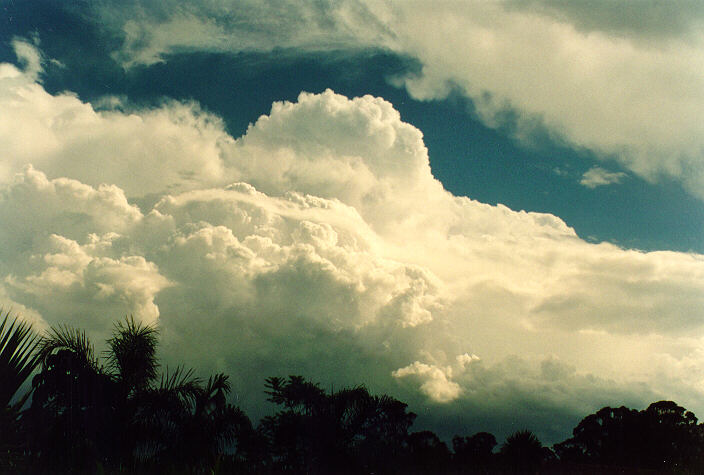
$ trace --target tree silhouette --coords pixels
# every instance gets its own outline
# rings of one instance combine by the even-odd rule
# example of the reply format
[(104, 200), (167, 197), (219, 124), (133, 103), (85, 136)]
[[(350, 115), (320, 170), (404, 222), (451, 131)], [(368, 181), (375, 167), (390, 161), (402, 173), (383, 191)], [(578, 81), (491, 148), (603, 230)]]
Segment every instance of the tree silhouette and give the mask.
[(155, 327), (136, 323), (133, 318), (129, 318), (124, 322), (118, 322), (115, 326), (112, 337), (107, 340), (110, 349), (107, 356), (108, 364), (116, 381), (128, 395), (149, 388), (157, 377), (159, 365), (156, 355), (156, 350), (158, 342), (158, 332)]
[[(308, 474), (405, 473), (563, 473), (704, 473), (704, 428), (694, 414), (671, 401), (658, 401), (643, 410), (606, 407), (586, 417), (574, 428), (572, 437), (554, 446), (559, 459), (528, 430), (513, 432), (495, 455), (496, 437), (483, 431), (468, 437), (453, 437), (453, 457), (444, 442), (431, 431), (408, 432), (415, 418), (405, 404), (387, 395), (373, 396), (363, 385), (328, 392), (300, 376), (266, 378), (267, 399), (278, 406), (278, 412), (263, 419), (255, 430), (246, 414), (226, 401), (231, 388), (227, 375), (217, 373), (204, 382), (182, 367), (161, 370), (157, 356), (158, 329), (128, 319), (117, 323), (101, 360), (84, 332), (65, 326), (54, 328), (40, 341), (29, 325), (6, 313), (0, 324), (0, 394), (4, 405), (0, 425), (0, 472), (145, 473), (304, 473)], [(18, 396), (19, 388), (39, 363), (42, 369), (32, 378), (32, 391)], [(31, 407), (21, 410), (31, 392)]]
[(408, 438), (408, 456), (405, 458), (406, 462), (405, 473), (446, 473), (450, 467), (450, 452), (445, 443), (441, 441), (435, 433), (428, 430), (411, 433)]
[(702, 443), (702, 434), (697, 425), (697, 418), (693, 413), (671, 401), (660, 401), (651, 404), (646, 410), (641, 411), (640, 415), (643, 420), (642, 425), (645, 432), (644, 462), (649, 467), (657, 469), (680, 469), (684, 467), (701, 466), (703, 452)]
[(617, 408), (606, 407), (584, 418), (573, 431), (573, 437), (555, 446), (556, 451), (561, 460), (577, 463), (588, 463), (609, 466), (637, 466), (640, 462), (643, 443), (643, 428), (637, 411), (623, 406)]
[(230, 384), (226, 375), (220, 373), (211, 377), (205, 385), (197, 383), (191, 388), (187, 376), (175, 374), (164, 379), (157, 390), (149, 390), (141, 393), (153, 398), (146, 407), (150, 409), (146, 418), (147, 424), (141, 424), (139, 429), (146, 429), (146, 433), (151, 435), (145, 441), (159, 441), (161, 448), (152, 455), (152, 465), (164, 466), (172, 465), (176, 471), (185, 467), (204, 472), (216, 465), (220, 457), (231, 448), (234, 448), (240, 433), (251, 430), (251, 423), (245, 414), (238, 408), (226, 403), (226, 397), (230, 390)]
[(488, 473), (494, 466), (495, 456), (493, 451), (497, 444), (496, 439), (494, 435), (486, 432), (480, 432), (468, 437), (455, 436), (452, 440), (455, 466), (464, 473)]
[(259, 428), (268, 439), (272, 466), (276, 472), (308, 473), (356, 473), (373, 470), (378, 473), (393, 470), (389, 465), (397, 462), (401, 453), (405, 450), (410, 426), (416, 414), (406, 412), (407, 405), (387, 396), (371, 396), (365, 387), (348, 388), (327, 394), (319, 385), (306, 381), (301, 376), (291, 376), (286, 380), (276, 377), (266, 379), (268, 400), (283, 407), (276, 415), (264, 418)]
[(45, 340), (42, 355), (42, 371), (33, 378), (34, 393), (31, 406), (24, 417), (32, 431), (31, 446), (36, 466), (40, 468), (63, 470), (71, 468), (84, 471), (110, 462), (113, 457), (110, 442), (117, 419), (114, 415), (116, 403), (114, 397), (117, 393), (109, 375), (105, 373), (92, 356), (92, 348), (83, 333), (62, 329), (55, 332), (61, 339), (61, 347), (58, 338), (54, 343), (57, 352), (49, 351), (49, 341)]
[(584, 418), (573, 431), (573, 437), (555, 446), (556, 451), (561, 460), (577, 464), (620, 467), (636, 469), (669, 470), (681, 470), (685, 468), (701, 468), (703, 452), (701, 427), (697, 425), (697, 419), (693, 414), (671, 401), (661, 401), (652, 404), (646, 409), (640, 412), (626, 407), (614, 408), (606, 407)]
[(33, 380), (35, 394), (26, 418), (33, 430), (32, 447), (37, 469), (93, 471), (100, 469), (127, 470), (188, 470), (192, 472), (206, 472), (216, 464), (218, 456), (235, 444), (238, 427), (252, 425), (241, 410), (226, 403), (226, 396), (230, 389), (227, 376), (220, 374), (211, 377), (205, 385), (190, 372), (179, 368), (171, 372), (167, 370), (159, 377), (156, 353), (158, 331), (153, 327), (140, 324), (129, 318), (115, 326), (112, 337), (108, 341), (107, 366), (103, 366), (94, 355), (93, 347), (83, 332), (66, 327), (52, 329), (41, 345), (42, 370)]
[(499, 452), (508, 469), (516, 473), (536, 473), (543, 462), (550, 458), (551, 454), (548, 448), (543, 447), (537, 436), (530, 431), (526, 430), (521, 430), (509, 435)]

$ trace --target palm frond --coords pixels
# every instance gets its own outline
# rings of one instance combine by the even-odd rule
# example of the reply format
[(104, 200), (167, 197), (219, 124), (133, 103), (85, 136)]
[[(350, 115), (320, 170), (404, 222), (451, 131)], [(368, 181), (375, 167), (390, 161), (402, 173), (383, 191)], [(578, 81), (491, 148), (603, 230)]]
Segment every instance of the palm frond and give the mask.
[(170, 373), (167, 366), (166, 372), (162, 374), (160, 384), (157, 390), (163, 393), (172, 394), (183, 400), (194, 402), (203, 390), (201, 386), (201, 382), (200, 378), (194, 377), (192, 368), (187, 370), (180, 366)]
[(156, 355), (156, 350), (158, 342), (158, 329), (154, 326), (138, 323), (130, 316), (123, 322), (116, 323), (113, 332), (113, 336), (107, 342), (110, 348), (108, 355), (108, 365), (130, 389), (143, 389), (150, 385), (156, 378), (159, 365)]
[(94, 370), (99, 371), (99, 364), (94, 354), (94, 348), (84, 331), (76, 329), (66, 325), (62, 325), (58, 327), (52, 327), (46, 336), (42, 338), (39, 349), (39, 357), (43, 365), (46, 366), (48, 362), (48, 357), (56, 351), (61, 350), (68, 350), (72, 352), (85, 364)]
[(200, 415), (216, 409), (221, 409), (226, 407), (226, 397), (232, 388), (229, 382), (229, 377), (222, 372), (210, 377), (205, 387), (201, 391), (198, 398), (196, 399), (195, 414)]
[(38, 336), (33, 330), (31, 324), (14, 317), (7, 327), (10, 314), (8, 310), (3, 318), (0, 324), (0, 407), (6, 407), (24, 382), (29, 376), (39, 362), (39, 356), (37, 350), (40, 341)]
[(229, 376), (223, 373), (219, 373), (215, 375), (210, 377), (206, 386), (205, 390), (207, 394), (223, 393), (226, 394), (230, 392), (231, 386), (229, 380)]
[(283, 378), (279, 377), (269, 377), (265, 379), (265, 387), (268, 389), (264, 391), (268, 396), (267, 401), (272, 402), (276, 404), (283, 404), (284, 402), (283, 394), (284, 382)]

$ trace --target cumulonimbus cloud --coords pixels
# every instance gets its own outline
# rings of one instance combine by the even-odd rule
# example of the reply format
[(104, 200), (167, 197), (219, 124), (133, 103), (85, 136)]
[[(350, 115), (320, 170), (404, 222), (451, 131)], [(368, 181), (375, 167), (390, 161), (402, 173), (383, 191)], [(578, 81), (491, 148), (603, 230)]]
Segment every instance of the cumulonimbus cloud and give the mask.
[[(203, 371), (218, 370), (232, 374), (242, 404), (255, 414), (264, 376), (301, 373), (320, 381), (338, 384), (366, 383), (372, 388), (453, 411), (468, 407), (504, 418), (516, 404), (529, 404), (536, 386), (549, 393), (549, 405), (574, 414), (629, 394), (635, 400), (655, 394), (673, 398), (697, 411), (704, 391), (704, 356), (701, 352), (704, 293), (704, 256), (671, 252), (644, 252), (585, 242), (557, 216), (520, 212), (451, 195), (432, 177), (421, 132), (403, 121), (389, 102), (368, 96), (351, 99), (333, 93), (301, 94), (296, 103), (277, 103), (240, 138), (229, 137), (218, 118), (201, 111), (195, 104), (167, 103), (155, 110), (98, 110), (68, 93), (49, 95), (36, 80), (36, 73), (3, 63), (0, 68), (0, 110), (14, 110), (14, 120), (2, 120), (0, 142), (7, 143), (0, 187), (0, 296), (46, 326), (69, 322), (87, 328), (97, 340), (107, 335), (114, 320), (126, 314), (161, 325), (166, 361), (189, 361)], [(28, 151), (15, 142), (19, 133), (45, 138)], [(602, 390), (581, 391), (577, 409), (573, 389), (591, 385)], [(483, 404), (491, 393), (501, 393), (500, 404)]]

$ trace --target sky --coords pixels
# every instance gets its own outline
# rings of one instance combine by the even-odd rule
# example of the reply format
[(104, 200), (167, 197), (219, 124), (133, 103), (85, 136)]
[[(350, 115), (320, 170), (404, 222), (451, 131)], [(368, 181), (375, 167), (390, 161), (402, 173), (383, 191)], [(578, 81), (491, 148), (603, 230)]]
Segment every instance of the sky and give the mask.
[(129, 0), (119, 1), (0, 0), (0, 304), (45, 329), (62, 323), (84, 328), (100, 350), (115, 321), (128, 315), (160, 327), (163, 364), (187, 364), (203, 375), (222, 370), (233, 378), (233, 400), (255, 419), (272, 411), (263, 394), (265, 377), (300, 374), (329, 388), (360, 384), (405, 401), (418, 416), (415, 429), (432, 429), (445, 438), (488, 430), (500, 438), (529, 427), (547, 444), (564, 440), (582, 417), (606, 405), (640, 408), (666, 398), (704, 416), (704, 15), (702, 2), (452, 1)]

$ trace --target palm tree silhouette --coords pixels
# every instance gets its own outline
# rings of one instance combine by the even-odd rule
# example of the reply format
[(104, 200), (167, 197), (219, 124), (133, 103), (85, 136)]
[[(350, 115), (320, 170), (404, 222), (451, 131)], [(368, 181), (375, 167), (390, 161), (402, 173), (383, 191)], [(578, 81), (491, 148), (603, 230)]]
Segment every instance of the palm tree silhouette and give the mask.
[(101, 364), (84, 332), (65, 327), (53, 328), (41, 343), (40, 354), (43, 369), (34, 379), (35, 396), (27, 417), (34, 430), (34, 450), (40, 467), (92, 471), (102, 468), (132, 471), (171, 468), (196, 472), (207, 471), (214, 465), (219, 454), (235, 444), (238, 428), (251, 425), (245, 414), (225, 401), (230, 388), (228, 377), (222, 374), (215, 375), (205, 384), (193, 375), (193, 371), (178, 367), (170, 372), (168, 368), (159, 376), (159, 363), (156, 353), (158, 342), (158, 328), (133, 321), (130, 317), (116, 324), (105, 355), (106, 366)]
[(520, 430), (508, 436), (499, 453), (510, 470), (516, 473), (536, 473), (541, 464), (548, 456), (549, 449), (545, 448), (535, 434), (528, 430)]

